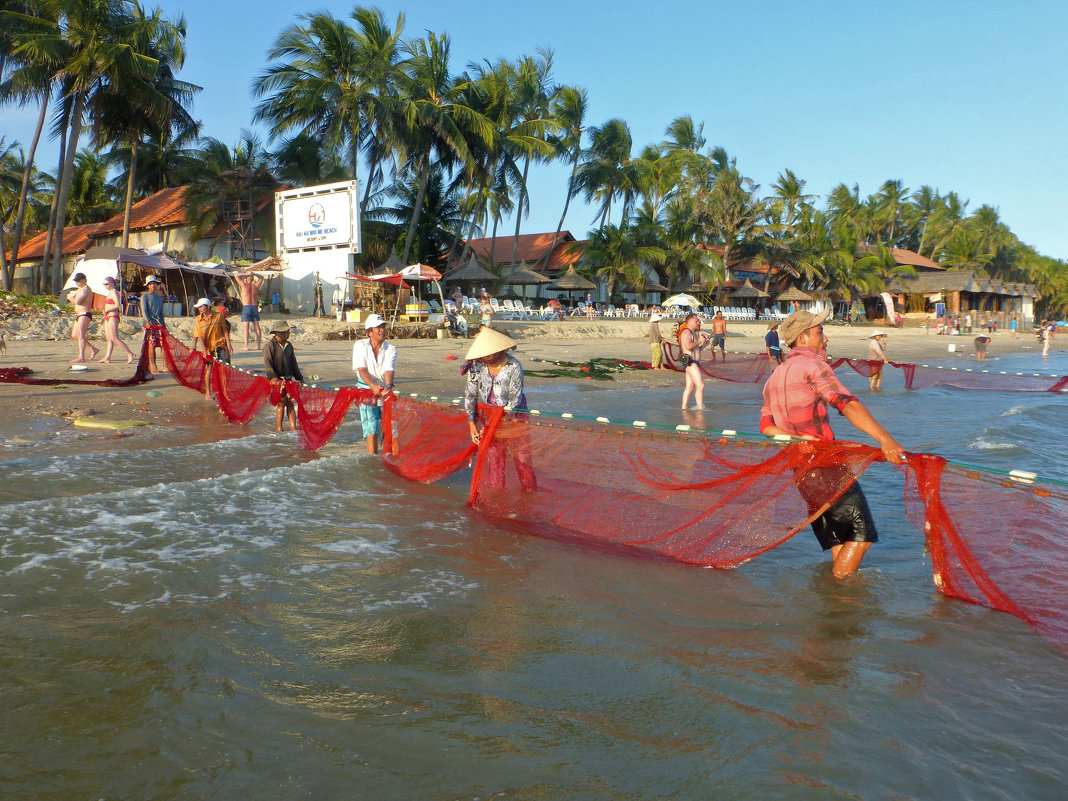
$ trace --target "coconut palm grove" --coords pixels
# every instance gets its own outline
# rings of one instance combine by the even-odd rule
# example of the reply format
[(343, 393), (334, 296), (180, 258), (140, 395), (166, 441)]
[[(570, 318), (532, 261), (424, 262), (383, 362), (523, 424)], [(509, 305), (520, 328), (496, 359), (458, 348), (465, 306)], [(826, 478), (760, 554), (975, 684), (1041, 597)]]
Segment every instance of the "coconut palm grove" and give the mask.
[[(197, 237), (211, 236), (228, 202), (245, 197), (264, 203), (279, 189), (357, 178), (362, 189), (363, 248), (358, 265), (371, 272), (395, 251), (405, 264), (418, 260), (447, 270), (467, 261), (467, 242), (480, 237), (519, 237), (532, 202), (527, 189), (531, 175), (553, 161), (565, 166), (570, 177), (562, 197), (537, 200), (559, 204), (560, 234), (569, 208), (583, 202), (592, 210), (578, 271), (611, 287), (656, 281), (672, 288), (690, 279), (715, 287), (728, 265), (742, 258), (768, 265), (767, 276), (789, 274), (801, 285), (819, 286), (846, 300), (881, 292), (892, 279), (912, 269), (895, 261), (890, 248), (906, 248), (949, 268), (1036, 285), (1039, 314), (1062, 317), (1068, 312), (1068, 267), (1020, 241), (990, 204), (974, 208), (959, 194), (889, 179), (869, 194), (847, 181), (822, 198), (806, 192), (806, 180), (785, 166), (771, 186), (761, 187), (745, 175), (737, 155), (704, 137), (704, 124), (681, 108), (657, 142), (634, 142), (626, 119), (590, 120), (582, 75), (557, 75), (550, 48), (506, 59), (456, 63), (447, 34), (410, 32), (403, 14), (391, 19), (374, 7), (357, 7), (348, 17), (302, 12), (280, 28), (248, 97), (249, 128), (238, 142), (221, 142), (194, 112), (198, 86), (181, 80), (188, 32), (181, 14), (116, 0), (44, 0), (0, 3), (0, 105), (30, 107), (38, 113), (33, 139), (17, 142), (0, 128), (0, 273), (4, 290), (12, 287), (12, 255), (33, 236), (48, 234), (37, 290), (56, 293), (63, 279), (60, 257), (65, 227), (109, 219), (163, 188), (186, 186), (190, 226)], [(257, 220), (257, 236), (270, 253), (274, 223), (266, 213)], [(55, 167), (39, 163), (40, 145), (51, 138), (61, 154)], [(504, 272), (516, 266), (513, 260), (487, 266)]]

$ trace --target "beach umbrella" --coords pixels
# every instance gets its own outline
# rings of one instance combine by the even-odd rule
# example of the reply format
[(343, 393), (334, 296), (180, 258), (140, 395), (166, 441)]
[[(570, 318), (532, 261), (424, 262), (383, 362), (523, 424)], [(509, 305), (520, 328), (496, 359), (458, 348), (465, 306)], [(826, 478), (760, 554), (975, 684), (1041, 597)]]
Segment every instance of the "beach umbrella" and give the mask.
[(682, 306), (699, 307), (700, 303), (696, 298), (691, 295), (683, 293), (678, 293), (666, 299), (663, 303), (664, 307), (675, 306)]
[(565, 273), (554, 281), (548, 288), (566, 291), (570, 301), (572, 292), (577, 290), (582, 291), (589, 291), (596, 288), (595, 284), (579, 275), (572, 265)]
[[(442, 274), (434, 268), (428, 265), (418, 263), (407, 266), (397, 272), (406, 280), (415, 282), (432, 281), (436, 282), (442, 278)], [(442, 290), (440, 284), (437, 284), (438, 291), (441, 296), (442, 307), (444, 308), (444, 300)], [(421, 292), (417, 284), (417, 299), (421, 301)]]
[(530, 285), (536, 285), (550, 283), (549, 278), (529, 268), (525, 262), (519, 265), (503, 279), (505, 284), (514, 285), (518, 285), (524, 288), (522, 297), (523, 297), (524, 304), (526, 300), (525, 291), (525, 286)]
[(473, 253), (466, 265), (453, 271), (446, 276), (446, 280), (458, 283), (483, 284), (498, 280), (496, 275), (482, 267), (478, 262)]
[(814, 299), (809, 295), (793, 286), (790, 287), (776, 296), (775, 301), (811, 301)]
[(752, 285), (750, 279), (747, 278), (743, 286), (734, 292), (730, 293), (729, 297), (746, 299), (761, 298), (769, 297), (769, 294), (757, 288)]

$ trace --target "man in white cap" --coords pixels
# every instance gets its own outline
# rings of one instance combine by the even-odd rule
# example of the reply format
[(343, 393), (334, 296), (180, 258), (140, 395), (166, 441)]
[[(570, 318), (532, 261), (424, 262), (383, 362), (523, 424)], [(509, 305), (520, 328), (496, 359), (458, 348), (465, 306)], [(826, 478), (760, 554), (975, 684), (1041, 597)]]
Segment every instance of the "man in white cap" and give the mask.
[[(767, 436), (786, 435), (807, 440), (834, 440), (834, 435), (829, 424), (827, 408), (832, 406), (858, 429), (877, 440), (888, 463), (899, 464), (904, 461), (903, 449), (875, 420), (865, 406), (842, 385), (826, 362), (827, 339), (822, 324), (830, 313), (829, 309), (816, 315), (806, 311), (797, 311), (788, 316), (779, 327), (780, 337), (792, 350), (770, 376), (763, 389), (764, 401), (761, 411), (760, 431)], [(843, 578), (857, 571), (867, 550), (877, 539), (877, 533), (865, 497), (855, 480), (838, 500), (812, 522), (812, 528), (823, 549), (832, 551), (834, 577)], [(811, 505), (822, 506), (823, 502), (817, 495), (829, 482), (820, 482), (816, 471), (803, 471), (802, 478), (815, 479), (811, 483), (801, 480), (797, 488)]]
[(887, 334), (877, 329), (869, 334), (869, 351), (868, 362), (870, 373), (869, 379), (870, 391), (875, 392), (881, 392), (881, 384), (883, 365), (889, 363), (885, 350)]
[(647, 339), (651, 347), (651, 367), (655, 370), (665, 370), (668, 368), (663, 367), (663, 353), (662, 346), (663, 338), (658, 325), (663, 316), (658, 313), (653, 313), (650, 318), (650, 324)]
[[(357, 387), (371, 389), (377, 399), (392, 391), (397, 357), (397, 348), (386, 341), (386, 322), (379, 314), (371, 314), (364, 323), (368, 338), (357, 340), (353, 349), (352, 370), (358, 376)], [(381, 435), (381, 405), (360, 404), (361, 423), (369, 455), (377, 453)]]
[(291, 380), (303, 382), (304, 378), (296, 360), (293, 347), (289, 340), (291, 329), (286, 321), (276, 321), (270, 324), (270, 337), (263, 349), (263, 354), (267, 377), (272, 385), (281, 385), (281, 399), (276, 410), (276, 432), (281, 433), (283, 416), (288, 416), (291, 431), (296, 429), (297, 423), (294, 403), (288, 396), (285, 389), (285, 382)]
[[(148, 275), (144, 292), (141, 297), (141, 310), (146, 326), (164, 326), (164, 295), (162, 291), (162, 283), (157, 275)], [(151, 374), (159, 374), (156, 358), (156, 350), (162, 346), (162, 333), (157, 330), (150, 330), (149, 335), (149, 365)]]

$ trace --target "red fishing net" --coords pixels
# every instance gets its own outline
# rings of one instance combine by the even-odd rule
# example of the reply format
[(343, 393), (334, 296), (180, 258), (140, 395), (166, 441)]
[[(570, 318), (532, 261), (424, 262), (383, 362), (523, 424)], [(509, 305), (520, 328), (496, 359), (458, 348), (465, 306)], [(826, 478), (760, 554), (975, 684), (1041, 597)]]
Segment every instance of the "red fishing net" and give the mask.
[(42, 379), (29, 377), (33, 371), (27, 367), (0, 368), (0, 383), (15, 383), (27, 385), (81, 385), (117, 388), (133, 386), (149, 381), (148, 358), (148, 335), (146, 331), (135, 373), (128, 379), (85, 380), (77, 379)]
[(387, 403), (383, 413), (384, 445), (383, 462), (388, 469), (402, 477), (423, 483), (436, 481), (466, 466), (476, 452), (476, 447), (472, 444), (464, 408), (460, 405), (452, 405), (401, 397), (397, 397), (391, 404)]
[(271, 389), (270, 383), (266, 377), (252, 374), (214, 360), (211, 367), (211, 378), (214, 395), (220, 409), (230, 422), (244, 424), (250, 421), (263, 407), (269, 400)]
[(356, 403), (373, 401), (373, 394), (370, 390), (354, 388), (328, 389), (310, 387), (295, 381), (290, 381), (285, 384), (287, 394), (294, 402), (296, 407), (300, 447), (307, 450), (317, 450), (327, 443), (333, 436), (343, 421), (350, 407)]
[(167, 329), (160, 329), (162, 336), (162, 349), (167, 367), (177, 381), (185, 387), (203, 392), (205, 376), (208, 369), (208, 358), (204, 353), (188, 348), (176, 338)]
[[(481, 407), (482, 440), (476, 452), (470, 443), (464, 411), (452, 405), (403, 399), (397, 405), (398, 449), (383, 459), (391, 471), (413, 480), (432, 481), (462, 468), (475, 456), (469, 499), (472, 506), (488, 516), (546, 536), (580, 538), (694, 564), (733, 568), (784, 542), (828, 508), (870, 464), (883, 458), (879, 449), (851, 442), (797, 442), (784, 447), (770, 441), (723, 437), (718, 439), (505, 412), (498, 407)], [(911, 518), (927, 538), (937, 587), (942, 593), (1017, 615), (1068, 651), (1068, 616), (1064, 601), (1068, 580), (1068, 552), (1061, 543), (1063, 523), (1068, 517), (1068, 490), (1030, 477), (1014, 479), (952, 465), (937, 456), (914, 454), (901, 470), (906, 474), (906, 499)]]
[[(902, 370), (905, 389), (918, 389), (938, 385), (951, 386), (956, 388), (995, 391), (1044, 391), (1057, 392), (1068, 391), (1068, 376), (1057, 376), (952, 368), (933, 367), (908, 363), (889, 362), (883, 365), (884, 370), (891, 367)], [(776, 365), (769, 361), (766, 354), (731, 354), (724, 359), (722, 353), (703, 360), (699, 366), (704, 375), (716, 379), (746, 383), (759, 383), (766, 379)], [(839, 358), (828, 361), (833, 370), (845, 364), (861, 375), (870, 377), (873, 367), (881, 362), (856, 359)], [(682, 351), (677, 344), (666, 341), (663, 344), (664, 364), (679, 372), (684, 369), (679, 361)]]

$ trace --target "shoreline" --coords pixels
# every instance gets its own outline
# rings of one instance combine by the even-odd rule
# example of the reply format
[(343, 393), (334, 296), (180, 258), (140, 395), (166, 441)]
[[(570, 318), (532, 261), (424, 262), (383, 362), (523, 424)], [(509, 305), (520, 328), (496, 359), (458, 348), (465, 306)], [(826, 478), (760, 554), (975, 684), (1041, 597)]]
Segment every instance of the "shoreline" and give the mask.
[[(0, 438), (17, 441), (26, 434), (43, 436), (38, 429), (61, 429), (73, 415), (98, 415), (104, 419), (136, 419), (159, 425), (169, 424), (186, 411), (215, 409), (215, 403), (178, 384), (167, 372), (144, 384), (122, 389), (68, 384), (45, 386), (0, 383), (0, 401), (6, 413), (0, 418)], [(517, 356), (527, 369), (538, 369), (544, 361), (585, 362), (598, 356), (648, 362), (647, 319), (582, 320), (557, 321), (502, 321), (494, 326), (518, 341)], [(458, 371), (471, 339), (392, 339), (399, 349), (397, 391), (456, 396), (462, 392), (463, 381)], [(351, 365), (352, 341), (338, 336), (356, 326), (331, 319), (272, 315), (264, 320), (287, 319), (297, 330), (292, 340), (301, 369), (310, 381), (331, 386), (355, 386)], [(75, 343), (68, 339), (13, 339), (7, 322), (7, 353), (0, 356), (0, 367), (30, 366), (34, 378), (83, 380), (120, 379), (131, 376), (135, 367), (120, 359), (108, 365), (89, 363), (87, 372), (72, 374), (68, 360), (75, 355)], [(940, 336), (917, 328), (883, 329), (889, 336), (887, 355), (895, 361), (974, 367), (977, 363), (972, 336)], [(833, 357), (867, 358), (868, 334), (878, 326), (828, 327), (829, 352)], [(727, 354), (764, 352), (765, 322), (728, 323)], [(681, 387), (681, 375), (673, 371), (633, 370), (614, 375), (614, 387)], [(1033, 335), (1020, 335), (1013, 341), (1007, 332), (997, 332), (989, 346), (991, 370), (1000, 356), (1037, 355), (1042, 349)], [(243, 351), (240, 325), (235, 323), (232, 338), (235, 345), (234, 366), (253, 371), (263, 371), (260, 350)], [(193, 318), (169, 321), (174, 334), (190, 345)], [(577, 382), (573, 379), (528, 376), (528, 386)], [(1050, 356), (1068, 351), (1068, 339), (1055, 340)], [(670, 321), (659, 325), (664, 338), (670, 338)], [(1050, 375), (1061, 367), (1061, 358), (1051, 359)], [(137, 340), (123, 331), (127, 343), (137, 352)], [(139, 338), (140, 328), (127, 319), (126, 324)]]

